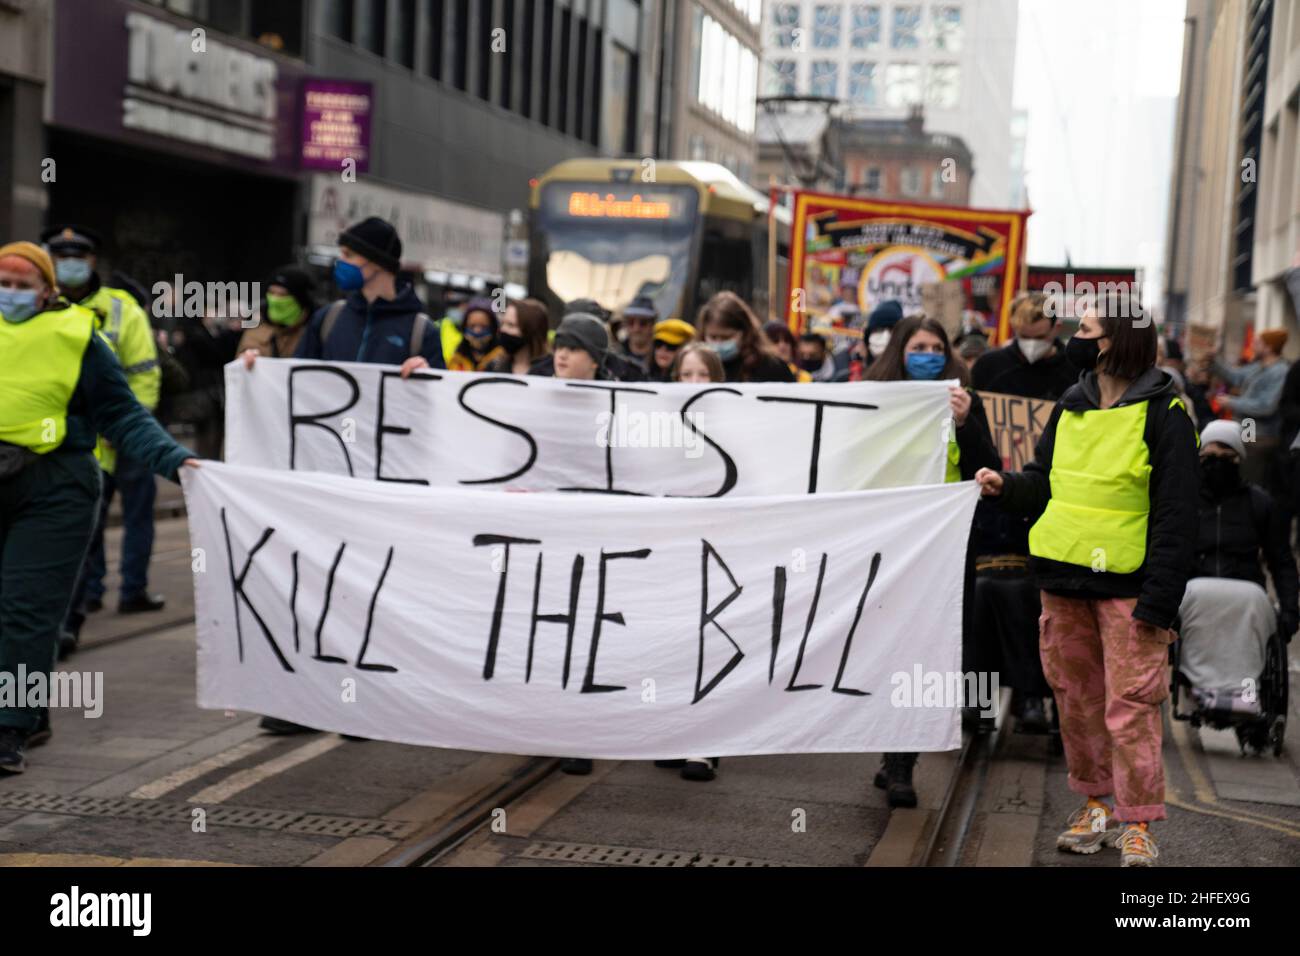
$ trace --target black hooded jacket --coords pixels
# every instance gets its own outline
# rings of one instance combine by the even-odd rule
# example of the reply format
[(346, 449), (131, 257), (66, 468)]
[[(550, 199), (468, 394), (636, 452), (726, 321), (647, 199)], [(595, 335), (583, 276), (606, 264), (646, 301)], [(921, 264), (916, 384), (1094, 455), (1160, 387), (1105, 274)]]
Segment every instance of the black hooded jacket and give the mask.
[(1266, 582), (1260, 560), (1262, 556), (1272, 578), (1282, 616), (1294, 627), (1300, 620), (1297, 610), (1298, 596), (1297, 567), (1288, 540), (1289, 528), (1267, 492), (1257, 485), (1242, 483), (1218, 496), (1202, 483), (1199, 501), (1199, 531), (1196, 544), (1193, 577), (1220, 577), (1251, 581), (1264, 587)]
[(1064, 347), (1059, 340), (1054, 340), (1055, 348), (1052, 354), (1030, 364), (1020, 350), (1017, 340), (986, 352), (977, 359), (970, 373), (974, 389), (1040, 399), (1057, 400), (1078, 380), (1078, 370), (1065, 358)]
[[(1193, 423), (1180, 404), (1170, 404), (1175, 397), (1173, 379), (1158, 368), (1150, 368), (1131, 385), (1114, 407), (1150, 402), (1143, 436), (1151, 465), (1146, 550), (1143, 564), (1131, 573), (1117, 573), (1036, 557), (1032, 564), (1038, 586), (1052, 594), (1083, 598), (1137, 597), (1134, 618), (1161, 628), (1170, 628), (1179, 611), (1187, 579), (1191, 575), (1198, 524), (1199, 465), (1197, 437)], [(1050, 479), (1057, 425), (1062, 411), (1085, 412), (1100, 410), (1100, 393), (1095, 373), (1088, 372), (1060, 398), (1035, 449), (1035, 459), (1021, 473), (1004, 473), (1003, 507), (1037, 521), (1051, 497)]]

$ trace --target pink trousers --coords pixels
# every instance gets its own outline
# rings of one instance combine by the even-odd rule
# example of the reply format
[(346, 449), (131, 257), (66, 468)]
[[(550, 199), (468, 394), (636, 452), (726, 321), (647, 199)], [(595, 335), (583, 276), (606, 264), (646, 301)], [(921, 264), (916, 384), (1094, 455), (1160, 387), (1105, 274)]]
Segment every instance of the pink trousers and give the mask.
[(1168, 645), (1174, 638), (1173, 631), (1157, 630), (1158, 641), (1140, 637), (1132, 614), (1136, 598), (1089, 600), (1062, 597), (1041, 592), (1043, 614), (1040, 619), (1040, 649), (1044, 673), (1055, 694), (1068, 770), (1068, 785), (1074, 792), (1093, 797), (1115, 795), (1115, 819), (1122, 821), (1151, 821), (1165, 819), (1161, 703), (1169, 694)]

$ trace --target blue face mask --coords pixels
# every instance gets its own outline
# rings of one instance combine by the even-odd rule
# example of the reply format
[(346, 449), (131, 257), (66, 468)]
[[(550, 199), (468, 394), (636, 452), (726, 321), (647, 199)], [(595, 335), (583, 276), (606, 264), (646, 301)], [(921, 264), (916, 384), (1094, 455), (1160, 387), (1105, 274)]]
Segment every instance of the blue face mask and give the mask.
[(720, 360), (724, 363), (734, 360), (739, 354), (739, 348), (738, 343), (734, 340), (725, 340), (727, 341), (707, 343), (717, 354)]
[(360, 267), (337, 258), (334, 263), (333, 276), (335, 284), (341, 291), (349, 292), (361, 289), (365, 283), (365, 277)]
[(39, 312), (37, 291), (31, 290), (22, 290), (0, 289), (0, 313), (6, 321), (12, 324), (20, 324)]
[(938, 380), (947, 364), (947, 356), (942, 353), (931, 353), (913, 352), (906, 354), (905, 361), (908, 374), (910, 378), (920, 380)]
[(72, 288), (80, 288), (86, 285), (90, 279), (92, 272), (89, 260), (78, 258), (59, 258), (55, 262), (57, 279), (60, 285)]

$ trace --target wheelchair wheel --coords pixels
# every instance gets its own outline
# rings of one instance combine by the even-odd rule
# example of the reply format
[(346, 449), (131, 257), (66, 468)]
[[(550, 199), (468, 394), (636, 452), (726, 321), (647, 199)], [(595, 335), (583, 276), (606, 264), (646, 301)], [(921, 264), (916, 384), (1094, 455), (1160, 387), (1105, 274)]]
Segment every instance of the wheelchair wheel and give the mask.
[(1262, 693), (1263, 712), (1266, 723), (1260, 750), (1272, 749), (1274, 756), (1280, 756), (1283, 749), (1286, 721), (1289, 703), (1289, 681), (1287, 648), (1284, 640), (1278, 635), (1274, 635), (1266, 646)]

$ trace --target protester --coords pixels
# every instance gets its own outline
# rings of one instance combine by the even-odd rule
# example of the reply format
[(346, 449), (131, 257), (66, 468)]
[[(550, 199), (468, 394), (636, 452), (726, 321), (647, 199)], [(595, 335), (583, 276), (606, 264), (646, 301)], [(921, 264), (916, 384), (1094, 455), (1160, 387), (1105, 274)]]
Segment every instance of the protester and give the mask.
[(808, 331), (801, 334), (798, 345), (798, 365), (801, 371), (808, 373), (814, 382), (830, 382), (835, 380), (836, 368), (825, 338), (816, 332)]
[(488, 364), (487, 371), (526, 375), (535, 362), (550, 353), (549, 332), (549, 313), (543, 302), (533, 298), (510, 300), (502, 317), (497, 335), (497, 340), (503, 354)]
[(979, 359), (988, 352), (989, 348), (988, 338), (983, 332), (975, 331), (969, 331), (958, 336), (954, 343), (959, 357), (970, 373)]
[[(1167, 650), (1194, 556), (1197, 498), (1197, 441), (1190, 418), (1173, 395), (1173, 379), (1155, 367), (1157, 346), (1154, 325), (1088, 309), (1064, 351), (1083, 375), (1059, 400), (1037, 445), (1034, 461), (1020, 474), (983, 468), (976, 476), (983, 495), (999, 497), (1008, 510), (1036, 519), (1028, 537), (1034, 572), (1042, 593), (1041, 650), (1045, 674), (1055, 693), (1071, 789), (1087, 798), (1056, 842), (1061, 851), (1092, 854), (1105, 846), (1119, 845), (1122, 866), (1154, 866), (1158, 853), (1149, 825), (1165, 817), (1160, 704), (1168, 696)], [(1114, 810), (1102, 798), (1114, 794)]]
[(694, 328), (689, 324), (679, 319), (668, 319), (657, 323), (654, 327), (652, 359), (647, 376), (650, 381), (662, 382), (670, 380), (670, 374), (676, 357), (683, 346), (693, 341), (695, 334)]
[[(1039, 653), (1039, 593), (1029, 569), (1029, 520), (1022, 516), (1010, 514), (989, 499), (977, 505), (971, 541), (976, 554), (974, 670), (1000, 673), (1002, 683), (1012, 689), (1011, 711), (1017, 721), (1016, 730), (1027, 733), (1045, 733), (1050, 730), (1045, 701), (1050, 695)], [(1009, 324), (1015, 336), (1012, 342), (984, 354), (971, 370), (975, 386), (989, 391), (1055, 402), (1079, 376), (1064, 355), (1064, 348), (1055, 337), (1055, 315), (1043, 293), (1021, 293), (1011, 303)]]
[(333, 361), (345, 361), (400, 365), (405, 377), (418, 368), (445, 368), (439, 334), (409, 282), (399, 286), (395, 280), (400, 268), (402, 243), (392, 224), (372, 216), (344, 230), (338, 238), (340, 253), (334, 264), (334, 284), (347, 296), (316, 311), (299, 343), (294, 357)]
[(1271, 496), (1260, 486), (1242, 480), (1241, 464), (1248, 456), (1239, 423), (1220, 420), (1210, 423), (1201, 434), (1200, 461), (1201, 478), (1198, 534), (1192, 578), (1227, 578), (1255, 582), (1262, 590), (1266, 584), (1262, 564), (1267, 566), (1279, 604), (1278, 623), (1287, 641), (1300, 626), (1300, 594), (1295, 557), (1289, 545), (1288, 527), (1279, 519), (1278, 508)]
[(648, 376), (653, 370), (654, 359), (653, 352), (653, 335), (659, 316), (653, 300), (647, 296), (637, 296), (622, 309), (622, 330), (625, 338), (619, 343), (616, 351), (624, 358), (640, 367)]
[(794, 377), (786, 363), (781, 360), (764, 334), (757, 318), (741, 298), (731, 291), (722, 291), (714, 295), (701, 307), (696, 324), (703, 340), (717, 351), (722, 362), (728, 382), (794, 382)]
[[(146, 464), (120, 454), (104, 439), (95, 448), (102, 469), (103, 489), (99, 516), (60, 641), (60, 657), (65, 657), (75, 649), (86, 613), (102, 609), (107, 569), (102, 532), (114, 493), (121, 490), (123, 529), (118, 611), (122, 613), (152, 612), (164, 608), (164, 597), (148, 592), (148, 573), (154, 542), (155, 477)], [(103, 284), (96, 270), (101, 239), (94, 231), (80, 225), (52, 227), (42, 234), (43, 243), (53, 258), (57, 282), (64, 297), (94, 312), (97, 326), (118, 358), (134, 396), (151, 413), (160, 401), (161, 373), (153, 331), (147, 314), (130, 291)]]
[(1215, 360), (1213, 370), (1231, 386), (1239, 390), (1239, 395), (1222, 395), (1219, 400), (1221, 406), (1231, 411), (1233, 419), (1244, 424), (1250, 420), (1255, 424), (1252, 454), (1244, 464), (1247, 480), (1265, 485), (1272, 491), (1276, 491), (1274, 467), (1280, 443), (1282, 423), (1279, 408), (1282, 392), (1289, 366), (1280, 356), (1289, 334), (1283, 329), (1269, 329), (1255, 335), (1255, 361), (1234, 370)]
[(763, 324), (763, 331), (779, 358), (786, 363), (797, 382), (805, 383), (813, 381), (810, 373), (800, 368), (796, 363), (798, 352), (798, 345), (795, 338), (788, 325), (783, 322), (774, 320)]
[(903, 319), (902, 304), (895, 300), (883, 300), (869, 314), (864, 338), (866, 343), (866, 363), (868, 367), (883, 355), (890, 341), (892, 331)]
[(1010, 343), (987, 352), (975, 363), (971, 375), (973, 385), (977, 390), (1056, 400), (1077, 381), (1079, 371), (1070, 364), (1056, 335), (1056, 310), (1045, 293), (1021, 293), (1011, 304), (1009, 322), (1014, 338)]
[[(100, 492), (100, 469), (93, 457), (97, 433), (154, 473), (175, 480), (179, 466), (197, 464), (192, 453), (172, 440), (132, 392), (111, 347), (96, 331), (98, 320), (93, 312), (59, 297), (55, 265), (44, 249), (30, 242), (14, 242), (0, 247), (0, 660), (6, 670), (44, 675), (48, 684), (59, 635), (97, 515)], [(14, 774), (26, 769), (26, 749), (50, 739), (49, 711), (39, 706), (16, 706), (11, 699), (0, 706), (0, 770)]]
[[(622, 356), (607, 346), (612, 337), (609, 332), (610, 313), (596, 302), (589, 299), (577, 299), (566, 305), (564, 316), (580, 315), (597, 320), (605, 333), (606, 346), (602, 366), (602, 374), (608, 379), (623, 382), (641, 382), (646, 380), (646, 372), (639, 364)], [(554, 355), (549, 354), (535, 362), (529, 371), (530, 375), (550, 377), (557, 376)]]
[(486, 298), (475, 298), (466, 305), (462, 329), (463, 337), (447, 364), (448, 369), (454, 371), (484, 371), (507, 354), (498, 341), (498, 320), (491, 300)]
[[(294, 352), (296, 358), (399, 365), (402, 379), (422, 368), (444, 368), (441, 342), (435, 325), (425, 313), (409, 282), (397, 286), (402, 244), (393, 225), (372, 216), (339, 234), (340, 253), (334, 264), (334, 283), (347, 297), (316, 310)], [(258, 726), (269, 733), (283, 735), (317, 732), (313, 728), (265, 715)], [(254, 371), (257, 353), (249, 350), (243, 354), (245, 369)]]
[[(970, 480), (980, 468), (1000, 465), (981, 398), (966, 386), (968, 379), (965, 368), (953, 352), (942, 324), (927, 316), (913, 316), (894, 325), (886, 348), (866, 372), (865, 379), (876, 381), (933, 380), (956, 379), (959, 384), (950, 385), (950, 406), (953, 426), (948, 433), (946, 481)], [(914, 753), (885, 753), (881, 769), (874, 777), (875, 786), (886, 790), (889, 807), (916, 807), (917, 800), (912, 778), (918, 755)], [(971, 659), (969, 648), (972, 623), (974, 565), (973, 552), (968, 549), (963, 587), (964, 592), (962, 629), (963, 659)]]
[(556, 331), (553, 357), (554, 377), (569, 380), (608, 380), (610, 376), (605, 367), (610, 354), (608, 333), (604, 324), (594, 315), (576, 313), (565, 316)]
[(670, 381), (692, 383), (716, 383), (725, 382), (725, 372), (717, 352), (703, 343), (692, 343), (683, 347), (678, 353), (673, 363), (670, 373)]
[(266, 278), (260, 321), (253, 327), (244, 331), (237, 346), (241, 355), (251, 351), (260, 356), (275, 358), (292, 357), (307, 325), (308, 319), (318, 306), (312, 277), (306, 270), (294, 265), (285, 265)]

